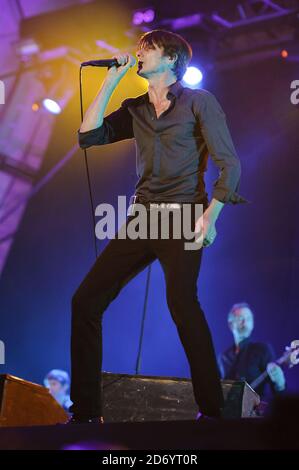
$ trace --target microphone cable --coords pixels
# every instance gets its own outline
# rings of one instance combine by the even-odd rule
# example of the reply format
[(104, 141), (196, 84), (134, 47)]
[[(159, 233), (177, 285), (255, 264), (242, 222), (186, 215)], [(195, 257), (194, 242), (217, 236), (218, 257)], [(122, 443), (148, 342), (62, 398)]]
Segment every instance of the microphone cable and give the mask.
[[(94, 237), (94, 242), (95, 258), (97, 259), (98, 255), (97, 244), (97, 240), (95, 230), (96, 223), (95, 216), (95, 210), (93, 198), (91, 185), (90, 174), (87, 157), (87, 151), (85, 147), (84, 152), (84, 157), (85, 165), (89, 195), (90, 205), (92, 213), (93, 231)], [(79, 75), (79, 79), (80, 101), (80, 106), (81, 120), (81, 124), (83, 121), (83, 104), (82, 83), (82, 65), (80, 66)]]
[(149, 291), (151, 275), (151, 269), (152, 263), (148, 266), (147, 270), (147, 274), (144, 299), (142, 315), (140, 331), (139, 342), (137, 356), (135, 366), (135, 375), (139, 375), (140, 374), (141, 366), (141, 361), (143, 342), (145, 326), (145, 322), (146, 318), (148, 303)]
[[(147, 311), (149, 290), (150, 285), (151, 273), (151, 263), (148, 267), (143, 307), (138, 349), (135, 366), (135, 375), (139, 375), (141, 367), (141, 360), (143, 341), (146, 315)], [(90, 205), (92, 213), (92, 219), (94, 226), (94, 242), (95, 256), (97, 260), (97, 256), (98, 258), (97, 241), (95, 231), (96, 220), (95, 219), (95, 211), (93, 198), (91, 186), (90, 174), (87, 157), (87, 152), (84, 148), (84, 157), (87, 179), (88, 188), (89, 192)], [(83, 105), (82, 82), (82, 65), (80, 66), (79, 77), (80, 101), (81, 123), (83, 122)]]
[[(95, 210), (92, 193), (91, 185), (90, 174), (87, 157), (87, 152), (85, 148), (84, 151), (84, 157), (87, 180), (89, 195), (90, 202), (92, 214), (92, 219), (94, 226), (94, 244), (95, 256), (97, 260), (98, 255), (97, 240), (95, 232), (96, 221), (95, 218)], [(79, 73), (79, 80), (80, 102), (81, 124), (83, 121), (83, 105), (82, 82), (82, 68), (89, 63), (85, 62), (82, 62), (80, 66)], [(107, 65), (109, 70), (112, 65), (105, 64)], [(104, 60), (101, 62), (105, 62)], [(91, 62), (93, 61), (88, 61)]]

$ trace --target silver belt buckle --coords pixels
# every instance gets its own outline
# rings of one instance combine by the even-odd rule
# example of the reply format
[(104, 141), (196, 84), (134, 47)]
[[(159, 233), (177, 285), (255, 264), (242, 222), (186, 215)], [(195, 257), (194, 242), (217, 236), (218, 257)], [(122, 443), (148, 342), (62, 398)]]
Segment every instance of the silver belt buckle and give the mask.
[(171, 209), (181, 209), (182, 205), (179, 203), (170, 203), (166, 206), (169, 206), (166, 208)]
[(150, 203), (150, 210), (155, 209), (181, 209), (181, 204), (179, 203)]

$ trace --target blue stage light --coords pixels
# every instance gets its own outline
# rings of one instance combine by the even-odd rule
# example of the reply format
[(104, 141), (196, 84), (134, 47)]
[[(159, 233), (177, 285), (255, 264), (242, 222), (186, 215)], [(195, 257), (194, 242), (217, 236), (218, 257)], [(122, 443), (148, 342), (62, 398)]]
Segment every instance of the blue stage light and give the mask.
[(189, 68), (188, 66), (186, 73), (185, 73), (183, 78), (184, 82), (188, 85), (194, 86), (199, 84), (202, 81), (203, 77), (201, 70), (196, 67), (192, 66), (190, 66)]

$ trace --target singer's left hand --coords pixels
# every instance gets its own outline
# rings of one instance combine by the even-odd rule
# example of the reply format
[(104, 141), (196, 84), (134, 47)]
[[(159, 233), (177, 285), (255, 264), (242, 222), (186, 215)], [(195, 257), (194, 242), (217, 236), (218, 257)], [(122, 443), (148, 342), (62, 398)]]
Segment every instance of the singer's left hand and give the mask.
[(195, 227), (196, 240), (198, 243), (202, 243), (203, 247), (207, 247), (211, 245), (215, 240), (217, 233), (214, 220), (208, 217), (208, 215), (204, 213), (197, 221)]

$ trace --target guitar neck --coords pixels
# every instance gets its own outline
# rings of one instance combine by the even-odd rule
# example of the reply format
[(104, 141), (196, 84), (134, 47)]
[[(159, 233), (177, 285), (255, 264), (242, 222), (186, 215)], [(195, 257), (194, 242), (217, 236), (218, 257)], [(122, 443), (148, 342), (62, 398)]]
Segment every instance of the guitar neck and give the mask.
[(255, 390), (268, 376), (268, 375), (267, 371), (264, 371), (261, 375), (257, 377), (254, 381), (250, 383), (251, 388)]
[[(264, 372), (253, 381), (250, 384), (251, 388), (255, 390), (261, 383), (268, 378), (268, 374), (266, 369)], [(276, 364), (281, 365), (285, 362), (285, 356), (283, 356), (278, 359), (278, 360), (275, 361)]]

